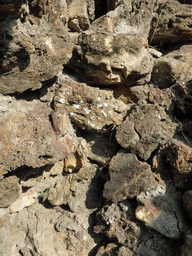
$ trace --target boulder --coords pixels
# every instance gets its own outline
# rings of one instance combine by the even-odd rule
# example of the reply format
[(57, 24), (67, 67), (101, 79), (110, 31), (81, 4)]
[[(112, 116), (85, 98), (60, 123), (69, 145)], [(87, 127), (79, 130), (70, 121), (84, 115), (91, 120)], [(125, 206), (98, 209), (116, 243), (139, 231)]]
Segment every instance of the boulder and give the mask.
[[(152, 74), (152, 79), (161, 89), (164, 88), (170, 87), (175, 84), (179, 83), (183, 85), (183, 88), (189, 88), (186, 86), (192, 79), (192, 67), (191, 69), (192, 61), (192, 45), (183, 45), (178, 49), (174, 51), (172, 51), (164, 55), (155, 61), (155, 63)], [(177, 88), (176, 86), (175, 91)]]
[(169, 144), (168, 148), (167, 149), (167, 156), (166, 154), (167, 159), (166, 160), (169, 164), (173, 173), (173, 175), (176, 188), (177, 187), (185, 189), (190, 189), (191, 185), (192, 169), (192, 162), (191, 164), (192, 158), (192, 148), (181, 141), (176, 139), (173, 139)]
[(158, 189), (142, 193), (136, 197), (140, 204), (137, 208), (135, 213), (137, 218), (142, 221), (148, 226), (154, 229), (159, 232), (163, 235), (173, 239), (179, 239), (185, 230), (186, 226), (186, 222), (182, 205), (182, 193), (176, 192), (174, 186), (168, 185), (166, 189), (160, 185)]

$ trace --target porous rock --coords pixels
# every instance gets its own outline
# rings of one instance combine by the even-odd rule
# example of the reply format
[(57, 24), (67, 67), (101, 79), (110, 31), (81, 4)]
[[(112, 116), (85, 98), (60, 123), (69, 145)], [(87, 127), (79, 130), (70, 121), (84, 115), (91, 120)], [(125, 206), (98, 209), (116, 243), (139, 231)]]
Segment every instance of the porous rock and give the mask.
[(192, 30), (191, 25), (192, 17), (191, 12), (192, 8), (191, 5), (191, 1), (182, 1), (168, 0), (170, 1), (164, 0), (159, 0), (156, 6), (153, 19), (152, 18), (151, 29), (149, 35), (149, 42), (156, 44), (169, 44), (169, 45), (177, 43), (184, 43), (190, 41), (192, 38)]
[[(75, 141), (73, 136), (67, 133), (60, 141), (57, 138), (56, 134), (53, 129), (49, 119), (50, 109), (45, 103), (41, 103), (37, 100), (32, 101), (16, 100), (8, 96), (1, 96), (2, 101), (1, 105), (0, 120), (0, 148), (2, 153), (0, 157), (0, 167), (2, 174), (8, 171), (12, 171), (24, 165), (25, 166), (36, 168), (50, 163), (54, 163), (64, 158), (65, 155), (73, 151), (75, 147)], [(7, 101), (7, 105), (2, 104)]]
[(146, 160), (150, 157), (151, 153), (161, 145), (165, 144), (167, 142), (173, 137), (175, 130), (177, 126), (177, 123), (173, 122), (162, 107), (157, 104), (147, 104), (139, 100), (138, 105), (133, 106), (128, 113), (128, 115), (124, 122), (117, 128), (116, 138), (118, 143), (123, 147), (129, 150), (134, 153), (138, 154), (142, 159)]
[(151, 171), (150, 165), (144, 162), (138, 160), (135, 154), (129, 153), (124, 152), (126, 151), (119, 151), (112, 159), (109, 166), (109, 170), (110, 180), (105, 183), (103, 195), (106, 199), (116, 202), (123, 200), (127, 198), (132, 198), (138, 195), (143, 191), (145, 191), (148, 189), (155, 188), (158, 186), (158, 182), (156, 181), (155, 177)]
[(69, 77), (65, 75), (60, 77), (60, 88), (56, 94), (54, 101), (54, 108), (56, 113), (62, 108), (66, 109), (69, 114), (70, 118), (75, 125), (80, 128), (95, 131), (100, 131), (105, 130), (105, 126), (115, 126), (121, 123), (126, 113), (127, 107), (124, 103), (115, 99), (112, 91), (104, 90), (100, 91), (99, 88), (95, 88), (79, 82), (73, 80)]

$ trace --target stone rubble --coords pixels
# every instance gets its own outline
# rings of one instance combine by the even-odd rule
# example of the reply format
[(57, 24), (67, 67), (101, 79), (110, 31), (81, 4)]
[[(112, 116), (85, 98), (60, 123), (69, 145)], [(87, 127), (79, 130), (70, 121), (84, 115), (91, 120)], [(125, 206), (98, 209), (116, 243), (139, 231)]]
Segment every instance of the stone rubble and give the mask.
[(51, 1), (39, 0), (6, 0), (0, 2), (0, 255), (5, 256), (162, 256), (192, 256), (192, 122), (191, 118), (192, 112), (192, 5), (190, 0), (55, 0)]

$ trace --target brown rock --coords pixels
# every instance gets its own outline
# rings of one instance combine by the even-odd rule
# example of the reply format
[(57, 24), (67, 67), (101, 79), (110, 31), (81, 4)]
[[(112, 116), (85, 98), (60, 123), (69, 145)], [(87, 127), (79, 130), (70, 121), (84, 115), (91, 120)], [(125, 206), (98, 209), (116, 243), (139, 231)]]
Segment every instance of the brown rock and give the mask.
[[(149, 35), (149, 41), (155, 44), (160, 44), (165, 43), (170, 45), (170, 44), (183, 42), (187, 42), (192, 39), (192, 33), (191, 23), (192, 19), (191, 12), (192, 11), (191, 2), (189, 1), (182, 1), (168, 0), (170, 1), (164, 0), (160, 0), (158, 5), (156, 5), (156, 9), (152, 20), (152, 24), (151, 29)], [(186, 3), (181, 5), (181, 2)]]
[[(187, 82), (191, 81), (192, 71), (192, 46), (190, 45), (185, 45), (176, 50), (168, 53), (157, 60), (156, 61), (153, 69), (152, 76), (152, 80), (154, 80), (157, 85), (161, 88), (165, 88), (170, 87), (176, 83), (181, 83), (185, 89)], [(177, 89), (176, 87), (175, 90)]]
[(0, 181), (0, 207), (7, 207), (11, 205), (15, 200), (19, 198), (20, 192), (20, 187), (18, 182), (18, 178), (15, 176), (10, 176)]
[(184, 241), (180, 249), (180, 255), (185, 256), (192, 256), (192, 236), (191, 231), (189, 231), (185, 234), (184, 239)]
[[(0, 93), (6, 94), (15, 93), (21, 93), (29, 89), (34, 90), (41, 88), (44, 82), (54, 78), (62, 70), (62, 66), (71, 56), (74, 44), (67, 34), (66, 20), (67, 22), (67, 8), (66, 1), (59, 1), (55, 0), (47, 3), (43, 0), (41, 1), (30, 1), (30, 4), (25, 3), (26, 14), (18, 19), (12, 19), (4, 21), (1, 21), (0, 30), (1, 57), (0, 58)], [(18, 0), (15, 4), (18, 5)], [(68, 38), (66, 43), (66, 38)]]
[(183, 195), (184, 206), (190, 214), (191, 218), (192, 216), (192, 191), (191, 190), (187, 190), (189, 191), (185, 192), (184, 197)]
[(135, 154), (127, 153), (120, 151), (117, 155), (113, 157), (110, 163), (109, 170), (110, 180), (106, 182), (104, 187), (103, 196), (107, 199), (116, 202), (123, 200), (129, 197), (132, 198), (138, 195), (142, 192), (157, 186), (158, 184), (152, 172), (151, 171), (150, 166), (146, 163), (140, 162), (137, 158)]
[(140, 101), (137, 103), (139, 104), (132, 107), (128, 114), (128, 116), (124, 122), (118, 127), (116, 137), (117, 140), (120, 145), (137, 154), (143, 159), (146, 160), (150, 157), (151, 153), (161, 145), (165, 144), (169, 139), (173, 137), (177, 124), (172, 122), (167, 114), (162, 107), (157, 104), (146, 104), (146, 102)]
[(5, 215), (2, 217), (0, 217), (0, 251), (1, 255), (7, 256), (11, 255), (11, 244), (10, 227), (10, 220), (9, 215)]
[(4, 174), (9, 170), (14, 170), (19, 167), (26, 166), (36, 168), (47, 164), (56, 162), (59, 160), (63, 159), (66, 154), (72, 152), (76, 143), (72, 135), (66, 134), (59, 142), (49, 120), (50, 110), (45, 103), (42, 103), (37, 100), (29, 102), (21, 100), (17, 101), (10, 97), (2, 96), (1, 99), (10, 102), (6, 105), (2, 105), (0, 116), (0, 148), (2, 153), (0, 157), (0, 165)]
[(169, 145), (167, 149), (167, 160), (171, 167), (171, 169), (173, 173), (175, 184), (178, 187), (186, 189), (189, 189), (191, 185), (192, 165), (191, 161), (192, 159), (192, 150), (190, 146), (188, 146), (181, 141), (174, 139), (169, 144)]
[(71, 79), (70, 77), (64, 75), (60, 77), (60, 84), (61, 86), (56, 95), (54, 99), (54, 108), (56, 113), (60, 113), (60, 109), (66, 109), (69, 114), (70, 118), (77, 127), (81, 127), (82, 129), (86, 129), (94, 131), (99, 131), (104, 130), (106, 126), (115, 126), (121, 123), (126, 113), (127, 105), (120, 101), (116, 100), (113, 96), (113, 91), (105, 90), (99, 90), (99, 88), (94, 88), (89, 86), (85, 84), (79, 83)]

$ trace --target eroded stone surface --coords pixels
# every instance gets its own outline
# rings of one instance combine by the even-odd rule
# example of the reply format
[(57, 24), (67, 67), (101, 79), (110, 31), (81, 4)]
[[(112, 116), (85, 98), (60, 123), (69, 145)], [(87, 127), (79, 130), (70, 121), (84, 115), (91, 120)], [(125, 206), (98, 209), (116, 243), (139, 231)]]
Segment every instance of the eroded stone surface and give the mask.
[(162, 107), (157, 104), (146, 104), (146, 102), (139, 101), (138, 105), (133, 106), (128, 114), (128, 116), (124, 122), (117, 128), (116, 138), (118, 142), (122, 147), (126, 148), (139, 155), (142, 159), (146, 160), (150, 157), (151, 153), (161, 145), (162, 145), (169, 141), (174, 135), (177, 124), (171, 120), (167, 114)]
[(86, 129), (94, 131), (99, 131), (103, 130), (107, 126), (114, 126), (121, 123), (126, 113), (127, 107), (123, 102), (116, 100), (113, 96), (113, 92), (105, 90), (100, 91), (98, 88), (91, 87), (85, 84), (74, 81), (67, 76), (61, 76), (60, 81), (59, 80), (61, 86), (54, 99), (54, 107), (56, 112), (60, 111), (60, 108), (63, 108), (67, 110), (70, 118), (76, 126)]
[[(6, 173), (8, 169), (10, 171), (22, 166), (26, 166), (35, 168), (38, 167), (43, 166), (49, 163), (53, 163), (61, 159), (63, 159), (66, 154), (72, 152), (75, 148), (75, 142), (73, 134), (68, 133), (63, 137), (59, 141), (55, 133), (49, 120), (50, 109), (47, 105), (36, 100), (29, 102), (23, 100), (17, 101), (13, 98), (4, 96), (0, 96), (2, 100), (0, 116), (0, 148), (2, 153), (0, 157), (0, 168), (2, 173)], [(7, 101), (7, 105), (2, 104)]]
[(135, 154), (129, 153), (124, 152), (126, 151), (120, 151), (112, 159), (109, 166), (109, 170), (110, 180), (105, 183), (103, 195), (106, 199), (116, 202), (123, 200), (127, 198), (132, 198), (138, 195), (143, 191), (153, 188), (157, 188), (158, 184), (155, 177), (151, 171), (150, 165), (144, 162), (138, 160)]

